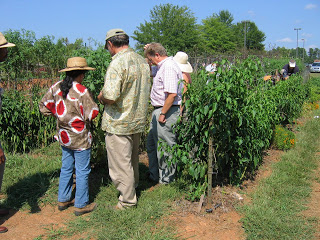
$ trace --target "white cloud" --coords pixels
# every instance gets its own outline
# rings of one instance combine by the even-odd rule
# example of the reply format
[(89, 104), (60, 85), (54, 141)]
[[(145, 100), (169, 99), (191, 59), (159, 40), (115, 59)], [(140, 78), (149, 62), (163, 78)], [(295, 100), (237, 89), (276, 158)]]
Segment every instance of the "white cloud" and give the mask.
[(290, 38), (284, 38), (282, 39), (276, 40), (276, 42), (290, 43), (294, 41)]
[(306, 33), (302, 33), (302, 36), (306, 38), (310, 38), (314, 35), (312, 34)]
[(306, 10), (311, 10), (317, 8), (317, 5), (313, 4), (307, 4), (305, 7)]
[(256, 15), (254, 11), (250, 10), (249, 9), (248, 13), (251, 17), (255, 17), (255, 15)]

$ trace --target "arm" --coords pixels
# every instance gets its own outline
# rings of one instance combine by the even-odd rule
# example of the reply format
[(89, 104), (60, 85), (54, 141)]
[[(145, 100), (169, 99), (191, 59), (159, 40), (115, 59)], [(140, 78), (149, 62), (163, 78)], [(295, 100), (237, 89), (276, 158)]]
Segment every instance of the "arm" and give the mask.
[(106, 73), (104, 85), (97, 98), (98, 98), (99, 102), (104, 105), (111, 105), (115, 103), (120, 96), (121, 94), (121, 88), (122, 82), (121, 73), (121, 69), (120, 69), (116, 67), (118, 63), (116, 62), (111, 62)]
[(187, 90), (188, 86), (191, 82), (191, 77), (189, 73), (182, 72), (183, 78), (185, 82), (184, 83), (184, 88), (183, 92), (184, 94)]
[(5, 156), (2, 148), (0, 148), (0, 164), (4, 163), (6, 159), (5, 160)]
[(166, 121), (165, 115), (169, 110), (171, 107), (173, 103), (175, 98), (178, 95), (175, 93), (168, 93), (168, 95), (166, 99), (163, 107), (161, 111), (164, 115), (160, 115), (158, 121), (161, 123), (165, 123)]
[(102, 91), (101, 91), (98, 96), (99, 97), (97, 97), (100, 103), (104, 105), (111, 105), (115, 103), (115, 101), (104, 98)]
[(42, 114), (46, 116), (53, 116), (55, 117), (56, 112), (54, 98), (52, 92), (52, 88), (50, 88), (48, 92), (44, 95), (39, 104), (39, 109)]
[(83, 109), (84, 113), (84, 117), (86, 122), (90, 122), (95, 118), (97, 117), (99, 113), (99, 109), (97, 104), (94, 101), (90, 92), (88, 90), (85, 95), (82, 98)]

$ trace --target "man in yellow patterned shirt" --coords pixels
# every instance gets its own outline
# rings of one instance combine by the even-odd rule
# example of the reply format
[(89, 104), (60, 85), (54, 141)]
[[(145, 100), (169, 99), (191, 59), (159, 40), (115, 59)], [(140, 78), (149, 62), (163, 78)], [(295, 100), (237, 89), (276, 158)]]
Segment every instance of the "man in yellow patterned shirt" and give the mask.
[(138, 167), (139, 159), (138, 153), (141, 134), (144, 130), (146, 122), (148, 105), (150, 90), (150, 69), (148, 64), (144, 58), (129, 48), (129, 36), (121, 29), (112, 29), (107, 32), (105, 48), (110, 52), (112, 59), (106, 73), (104, 86), (98, 97), (99, 102), (105, 105), (102, 122), (102, 128), (106, 133), (106, 144), (108, 159), (109, 174), (117, 189), (120, 193), (117, 209), (124, 209), (136, 205), (137, 201), (135, 188), (137, 187), (139, 179), (139, 171)]

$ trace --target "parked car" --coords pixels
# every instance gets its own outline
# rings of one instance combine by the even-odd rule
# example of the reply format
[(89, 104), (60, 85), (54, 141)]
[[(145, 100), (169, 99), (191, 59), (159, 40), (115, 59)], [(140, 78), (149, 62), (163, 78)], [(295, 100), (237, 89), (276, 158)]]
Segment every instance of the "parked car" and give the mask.
[(320, 72), (320, 62), (314, 62), (310, 68), (310, 72), (313, 73)]

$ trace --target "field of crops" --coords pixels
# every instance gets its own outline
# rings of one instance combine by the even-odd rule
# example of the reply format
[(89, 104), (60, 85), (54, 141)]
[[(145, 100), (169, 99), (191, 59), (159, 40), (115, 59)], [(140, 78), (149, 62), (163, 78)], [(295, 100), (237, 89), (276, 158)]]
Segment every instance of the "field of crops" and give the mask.
[[(249, 58), (231, 63), (223, 60), (220, 64), (216, 75), (210, 76), (203, 70), (198, 71), (192, 75), (193, 81), (185, 96), (185, 114), (176, 125), (176, 133), (179, 140), (177, 145), (168, 150), (173, 154), (170, 161), (179, 163), (179, 178), (183, 180), (189, 193), (190, 199), (198, 199), (207, 187), (209, 144), (212, 140), (213, 171), (215, 183), (224, 182), (239, 184), (253, 173), (261, 162), (263, 151), (269, 147), (272, 142), (276, 125), (285, 126), (295, 120), (300, 114), (305, 101), (317, 102), (318, 88), (310, 85), (311, 81), (306, 81), (301, 74), (291, 77), (286, 81), (280, 81), (275, 85), (270, 81), (264, 81), (263, 77), (282, 67), (288, 60), (265, 59)], [(44, 147), (53, 142), (55, 131), (55, 118), (44, 118), (38, 111), (38, 103), (44, 93), (47, 89), (35, 84), (27, 91), (7, 90), (3, 98), (3, 110), (0, 120), (1, 133), (0, 138), (6, 152), (28, 152), (32, 149)], [(89, 65), (98, 68), (93, 72), (88, 74), (84, 83), (92, 92), (95, 98), (102, 87), (104, 73), (110, 59), (106, 57), (101, 63), (101, 52), (90, 53), (82, 55), (87, 58)], [(93, 164), (105, 162), (104, 134), (100, 129), (101, 119), (99, 116), (94, 124)], [(142, 134), (141, 145), (141, 151), (145, 150), (145, 137), (148, 129), (146, 125), (146, 131)]]

